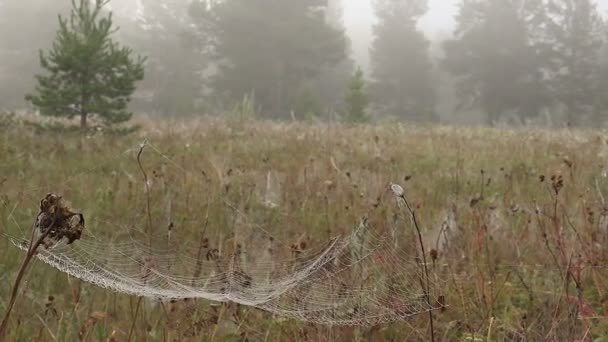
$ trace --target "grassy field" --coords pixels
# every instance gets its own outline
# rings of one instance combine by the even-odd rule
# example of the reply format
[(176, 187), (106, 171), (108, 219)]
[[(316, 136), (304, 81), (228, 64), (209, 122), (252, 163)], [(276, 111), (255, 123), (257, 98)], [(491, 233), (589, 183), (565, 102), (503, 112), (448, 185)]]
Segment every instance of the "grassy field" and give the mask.
[[(247, 214), (247, 219), (286, 242), (284, 254), (294, 245), (319, 246), (335, 235), (349, 234), (365, 214), (378, 231), (390, 231), (399, 210), (387, 186), (392, 182), (402, 185), (420, 223), (430, 272), (448, 307), (433, 312), (436, 341), (608, 341), (608, 203), (608, 135), (603, 131), (537, 130), (511, 130), (444, 127), (311, 125), (300, 123), (233, 122), (207, 120), (184, 123), (145, 123), (140, 131), (127, 136), (57, 134), (16, 127), (0, 130), (0, 231), (15, 235), (33, 225), (41, 198), (48, 192), (58, 192), (87, 217), (87, 230), (97, 237), (110, 240), (134, 227), (147, 228), (160, 237), (169, 226), (184, 239), (195, 237), (204, 224), (207, 237), (223, 251), (234, 245), (237, 216), (227, 203)], [(74, 340), (127, 341), (209, 340), (222, 341), (425, 341), (430, 339), (429, 315), (424, 313), (399, 322), (358, 327), (333, 327), (290, 320), (240, 305), (195, 300), (159, 303), (100, 289), (38, 262), (31, 267), (11, 319), (7, 341), (70, 341)], [(0, 242), (0, 312), (4, 312), (14, 278), (24, 254), (3, 238)], [(136, 155), (145, 138), (150, 144), (141, 155), (141, 163), (148, 180), (148, 195)], [(406, 219), (402, 229), (415, 230)], [(402, 240), (403, 248), (418, 248)]]

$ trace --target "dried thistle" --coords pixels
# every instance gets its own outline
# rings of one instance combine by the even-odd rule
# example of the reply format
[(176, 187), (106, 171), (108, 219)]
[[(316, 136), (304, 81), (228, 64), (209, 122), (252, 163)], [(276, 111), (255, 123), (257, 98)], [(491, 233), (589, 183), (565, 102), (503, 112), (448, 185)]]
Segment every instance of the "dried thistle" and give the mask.
[(561, 189), (563, 188), (564, 184), (563, 178), (561, 174), (557, 174), (559, 175), (552, 175), (551, 178), (551, 185), (556, 195), (558, 195)]
[(54, 296), (50, 295), (49, 295), (45, 304), (45, 309), (44, 314), (45, 316), (50, 313), (51, 314), (55, 317), (59, 316), (58, 315), (58, 313), (56, 309), (55, 308), (54, 303), (55, 299)]
[(61, 196), (53, 193), (49, 193), (40, 201), (40, 211), (37, 216), (34, 226), (34, 231), (26, 255), (20, 268), (12, 288), (11, 297), (8, 304), (5, 315), (0, 325), (0, 341), (4, 340), (7, 331), (9, 318), (17, 298), (19, 287), (25, 275), (28, 265), (36, 254), (40, 246), (44, 245), (48, 247), (50, 243), (58, 242), (64, 238), (68, 238), (68, 244), (72, 243), (76, 240), (80, 239), (84, 226), (84, 218), (82, 214), (75, 212), (64, 204)]
[(295, 243), (291, 244), (290, 248), (292, 256), (295, 259), (299, 259), (299, 258), (304, 251), (305, 251), (307, 247), (307, 243), (306, 238), (305, 236), (301, 236)]
[[(39, 234), (46, 235), (47, 239), (58, 242), (64, 238), (68, 239), (68, 245), (80, 239), (85, 223), (83, 215), (75, 212), (65, 204), (61, 196), (49, 192), (41, 201), (39, 213), (36, 220), (35, 227)], [(46, 238), (44, 245), (48, 247)]]

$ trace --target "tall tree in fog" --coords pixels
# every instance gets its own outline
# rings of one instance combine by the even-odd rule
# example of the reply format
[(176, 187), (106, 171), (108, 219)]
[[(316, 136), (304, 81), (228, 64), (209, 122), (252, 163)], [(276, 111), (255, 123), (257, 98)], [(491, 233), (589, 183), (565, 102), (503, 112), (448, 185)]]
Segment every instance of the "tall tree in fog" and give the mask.
[(68, 13), (71, 4), (70, 0), (60, 1), (36, 0), (0, 0), (0, 110), (22, 108), (25, 104), (23, 97), (34, 85), (34, 73), (40, 70), (39, 66), (38, 49), (42, 47), (49, 47), (58, 25), (56, 13)]
[(543, 40), (547, 43), (548, 47), (545, 69), (547, 73), (552, 95), (555, 102), (562, 104), (568, 120), (573, 123), (592, 118), (598, 111), (598, 100), (604, 97), (600, 92), (600, 64), (598, 60), (605, 36), (603, 20), (597, 9), (594, 0), (548, 0), (547, 11), (547, 23)]
[(454, 38), (444, 43), (445, 58), (442, 65), (456, 78), (456, 91), (460, 99), (461, 106), (482, 110), (486, 115), (489, 124), (508, 114), (524, 118), (536, 115), (548, 100), (540, 68), (541, 58), (531, 38), (531, 32), (543, 21), (544, 13), (542, 0), (461, 0), (460, 10), (456, 18), (457, 25), (454, 34)]
[(373, 27), (374, 39), (370, 50), (371, 74), (370, 94), (374, 107), (382, 113), (415, 120), (428, 120), (435, 118), (435, 91), (432, 80), (433, 65), (429, 53), (430, 44), (424, 35), (417, 27), (418, 20), (427, 12), (427, 0), (376, 0), (375, 5), (378, 23)]
[(130, 119), (131, 113), (127, 111), (127, 106), (135, 89), (135, 82), (142, 80), (144, 75), (143, 63), (145, 59), (141, 57), (133, 58), (131, 49), (120, 45), (113, 41), (111, 36), (116, 30), (112, 21), (112, 13), (104, 14), (103, 9), (109, 0), (95, 0), (94, 4), (86, 0), (74, 1), (69, 19), (59, 15), (59, 29), (52, 47), (47, 53), (40, 51), (40, 63), (45, 72), (36, 76), (38, 83), (33, 94), (27, 96), (27, 100), (39, 109), (43, 115), (72, 118), (79, 116), (82, 130), (87, 128), (87, 121), (90, 116), (95, 116), (107, 124), (119, 123)]
[(308, 81), (314, 78), (327, 66), (335, 65), (345, 58), (346, 39), (343, 31), (328, 24), (325, 17), (326, 0), (277, 1), (273, 0), (224, 0), (213, 6), (214, 22), (214, 55), (217, 68), (212, 84), (216, 94), (228, 102), (238, 101), (248, 94), (253, 94), (257, 105), (268, 115), (276, 117), (286, 117), (293, 108), (299, 94)]
[[(347, 39), (345, 51), (347, 57), (336, 64), (327, 64), (321, 71), (318, 76), (313, 79), (310, 85), (315, 92), (315, 95), (322, 107), (332, 110), (340, 110), (343, 105), (344, 90), (347, 86), (351, 78), (354, 71), (354, 60), (350, 57), (351, 51), (351, 42)], [(343, 18), (343, 0), (327, 0), (326, 22), (338, 30), (345, 30)]]
[(596, 103), (595, 118), (599, 122), (606, 121), (608, 118), (608, 97), (604, 95), (608, 93), (608, 25), (604, 25), (604, 41), (600, 50), (598, 61), (598, 74), (600, 79), (598, 85), (598, 91)]
[[(201, 0), (192, 2), (185, 0), (147, 0), (141, 2), (134, 20), (130, 22), (129, 30), (123, 30), (123, 36), (139, 51), (148, 56), (146, 67), (146, 79), (141, 83), (140, 92), (144, 95), (138, 102), (138, 107), (154, 114), (166, 115), (185, 115), (192, 114), (201, 109), (198, 105), (202, 96), (204, 80), (202, 74), (207, 66), (207, 57), (202, 49), (207, 44), (201, 44), (197, 40), (195, 27), (191, 11), (196, 12), (198, 16), (197, 21), (202, 24), (205, 20), (204, 16), (208, 9), (207, 1)], [(127, 18), (122, 18), (123, 22), (127, 22)]]

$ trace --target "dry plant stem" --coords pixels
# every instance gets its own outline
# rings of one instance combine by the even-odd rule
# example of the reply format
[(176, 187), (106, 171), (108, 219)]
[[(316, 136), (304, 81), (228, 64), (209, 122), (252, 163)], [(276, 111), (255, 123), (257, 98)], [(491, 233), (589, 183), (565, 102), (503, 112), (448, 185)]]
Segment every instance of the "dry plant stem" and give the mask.
[(31, 239), (29, 248), (25, 258), (20, 268), (12, 288), (11, 297), (7, 307), (5, 315), (0, 326), (0, 341), (3, 341), (7, 331), (9, 318), (17, 298), (19, 288), (22, 280), (25, 275), (27, 268), (36, 253), (38, 248), (54, 227), (54, 220), (43, 234), (35, 241), (34, 240), (35, 238), (33, 234)]
[[(141, 145), (137, 155), (137, 162), (143, 176), (146, 196), (146, 209), (148, 222), (147, 227), (147, 233), (149, 240), (149, 246), (153, 245), (151, 241), (152, 231), (152, 220), (151, 213), (150, 194), (147, 174), (141, 162), (141, 156), (146, 145), (146, 141)], [(128, 341), (131, 341), (132, 336), (138, 316), (140, 307), (142, 303), (142, 297), (139, 297), (135, 313), (129, 334)]]
[(199, 277), (202, 269), (203, 257), (203, 251), (205, 248), (205, 241), (206, 231), (208, 226), (209, 220), (209, 210), (210, 204), (208, 201), (206, 207), (206, 212), (205, 221), (202, 229), (200, 235), (199, 246), (197, 254), (195, 271), (194, 272), (194, 278)]
[(139, 297), (138, 300), (135, 313), (130, 329), (127, 342), (128, 341), (131, 341), (136, 323), (139, 311), (141, 305), (142, 297)]
[(432, 307), (429, 293), (430, 283), (425, 250), (421, 232), (417, 219), (415, 212), (410, 206), (405, 197), (405, 194), (400, 196), (404, 202), (412, 218), (413, 223), (417, 232), (419, 243), (421, 250), (423, 262), (423, 267), (425, 274), (425, 278), (426, 284), (423, 289), (427, 303), (429, 306), (429, 318), (431, 334), (431, 341), (434, 342), (435, 341), (434, 330), (434, 320), (432, 311)]
[(212, 333), (211, 340), (211, 341), (215, 341), (215, 338), (217, 334), (219, 327), (220, 323), (222, 320), (226, 311), (226, 307), (227, 303), (222, 303), (222, 306), (216, 322), (216, 324)]
[[(158, 300), (159, 303), (166, 320), (168, 321), (170, 318), (169, 312), (167, 310), (165, 305), (162, 300)], [(170, 341), (170, 332), (166, 325), (163, 325), (162, 329), (163, 331), (163, 341)], [(161, 324), (162, 318), (162, 314), (161, 317), (160, 315), (156, 324), (156, 330)]]
[(148, 177), (146, 172), (141, 162), (141, 156), (146, 145), (145, 141), (141, 146), (138, 152), (137, 157), (137, 162), (140, 169), (142, 173), (144, 180), (144, 184), (146, 191), (146, 199), (148, 224), (147, 229), (147, 233), (151, 235), (152, 224), (150, 199), (149, 190)]

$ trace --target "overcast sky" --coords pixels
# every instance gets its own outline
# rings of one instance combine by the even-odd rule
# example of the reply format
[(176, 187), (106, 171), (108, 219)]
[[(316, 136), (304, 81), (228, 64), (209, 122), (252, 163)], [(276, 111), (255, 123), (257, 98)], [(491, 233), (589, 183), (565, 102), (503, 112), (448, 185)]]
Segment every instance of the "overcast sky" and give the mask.
[[(368, 50), (371, 39), (371, 26), (373, 23), (373, 13), (370, 0), (342, 0), (344, 8), (344, 17), (345, 25), (350, 36), (353, 41), (353, 51), (357, 58), (357, 62), (366, 67), (368, 63)], [(425, 30), (430, 37), (434, 36), (440, 33), (449, 32), (453, 28), (454, 22), (453, 18), (457, 10), (457, 5), (461, 0), (429, 0), (429, 11), (425, 17), (420, 21), (420, 27)], [(600, 10), (604, 14), (608, 14), (608, 0), (597, 0)]]

